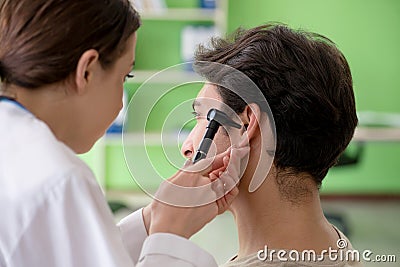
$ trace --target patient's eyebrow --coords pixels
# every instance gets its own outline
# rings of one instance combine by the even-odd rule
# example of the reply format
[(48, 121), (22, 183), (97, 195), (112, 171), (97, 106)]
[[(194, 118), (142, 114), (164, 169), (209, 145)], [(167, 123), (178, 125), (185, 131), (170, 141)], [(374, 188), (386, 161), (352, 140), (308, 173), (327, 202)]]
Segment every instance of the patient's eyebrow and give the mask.
[(198, 100), (194, 100), (192, 104), (193, 111), (194, 109), (195, 111), (195, 107), (197, 107), (201, 106), (201, 104)]

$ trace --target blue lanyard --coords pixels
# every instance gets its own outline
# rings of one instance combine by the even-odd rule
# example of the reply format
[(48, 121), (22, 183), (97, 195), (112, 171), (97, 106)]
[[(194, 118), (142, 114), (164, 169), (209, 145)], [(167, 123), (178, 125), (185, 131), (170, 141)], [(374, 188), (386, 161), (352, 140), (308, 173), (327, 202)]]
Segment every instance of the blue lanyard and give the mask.
[(28, 111), (23, 105), (14, 99), (9, 97), (4, 96), (0, 96), (0, 101), (3, 102), (8, 102), (12, 103), (21, 108), (24, 110)]

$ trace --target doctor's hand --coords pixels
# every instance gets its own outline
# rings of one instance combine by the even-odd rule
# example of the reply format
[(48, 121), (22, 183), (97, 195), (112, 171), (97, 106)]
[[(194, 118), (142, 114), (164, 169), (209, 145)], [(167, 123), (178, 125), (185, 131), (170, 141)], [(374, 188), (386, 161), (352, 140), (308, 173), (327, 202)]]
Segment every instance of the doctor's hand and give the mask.
[(172, 177), (162, 183), (152, 203), (143, 210), (143, 217), (149, 234), (158, 233), (170, 233), (189, 238), (201, 229), (209, 222), (217, 216), (227, 210), (238, 193), (237, 184), (240, 178), (240, 162), (249, 152), (249, 148), (232, 148), (214, 158), (210, 158), (200, 161), (194, 165), (185, 166), (184, 170), (179, 171)]

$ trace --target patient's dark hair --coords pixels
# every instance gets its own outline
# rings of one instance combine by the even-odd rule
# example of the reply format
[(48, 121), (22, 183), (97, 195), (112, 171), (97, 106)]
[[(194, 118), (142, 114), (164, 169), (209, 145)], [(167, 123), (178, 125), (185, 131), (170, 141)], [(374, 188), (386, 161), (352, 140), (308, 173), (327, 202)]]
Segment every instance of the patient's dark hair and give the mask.
[[(346, 59), (331, 40), (319, 34), (302, 31), (295, 31), (282, 24), (268, 24), (247, 30), (239, 29), (228, 39), (216, 38), (212, 39), (210, 46), (200, 46), (196, 54), (196, 62), (204, 61), (225, 64), (242, 72), (250, 78), (260, 89), (268, 102), (276, 123), (277, 143), (274, 162), (279, 171), (292, 174), (309, 173), (319, 187), (330, 167), (334, 165), (351, 140), (358, 121), (356, 113), (351, 73)], [(224, 102), (238, 113), (243, 112), (247, 104), (233, 92), (222, 87), (217, 88)], [(206, 76), (209, 71), (199, 68), (199, 73)], [(260, 106), (261, 110), (265, 111), (265, 107)], [(287, 183), (277, 180), (282, 185)], [(256, 99), (252, 102), (257, 103)]]

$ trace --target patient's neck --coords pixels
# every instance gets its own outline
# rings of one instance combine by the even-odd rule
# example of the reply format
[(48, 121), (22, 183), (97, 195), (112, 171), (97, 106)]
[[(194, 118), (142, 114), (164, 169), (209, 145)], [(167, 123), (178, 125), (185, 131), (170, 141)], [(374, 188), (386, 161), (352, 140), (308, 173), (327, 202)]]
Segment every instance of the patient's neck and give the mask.
[(248, 192), (246, 183), (241, 184), (239, 195), (232, 205), (231, 209), (234, 215), (238, 229), (239, 241), (239, 248), (238, 257), (240, 258), (257, 252), (265, 246), (272, 249), (294, 249), (300, 251), (307, 249), (313, 249), (317, 252), (332, 246), (334, 248), (338, 237), (335, 231), (325, 218), (320, 203), (319, 192), (317, 187), (310, 177), (297, 177), (303, 188), (303, 193), (298, 196), (292, 201), (285, 198), (278, 188), (274, 174), (270, 174), (259, 189), (252, 193)]

